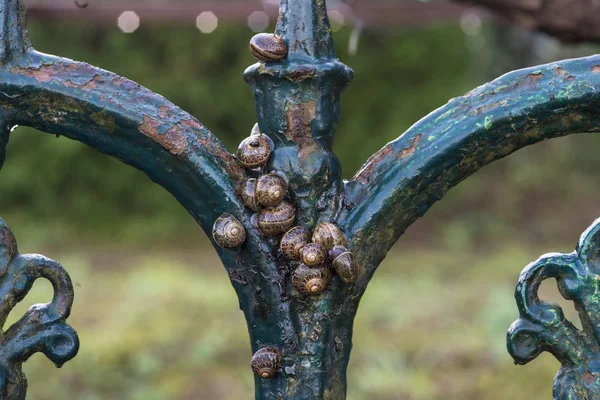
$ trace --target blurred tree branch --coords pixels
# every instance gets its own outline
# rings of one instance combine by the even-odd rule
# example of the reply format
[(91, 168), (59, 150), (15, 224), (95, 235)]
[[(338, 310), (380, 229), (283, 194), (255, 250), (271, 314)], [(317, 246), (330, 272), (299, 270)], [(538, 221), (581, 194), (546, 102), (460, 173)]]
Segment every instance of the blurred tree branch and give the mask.
[(454, 0), (459, 3), (482, 6), (509, 20), (520, 24), (529, 29), (542, 31), (556, 37), (565, 42), (578, 42), (589, 41), (600, 42), (600, 26), (597, 22), (600, 18), (600, 2), (596, 0)]

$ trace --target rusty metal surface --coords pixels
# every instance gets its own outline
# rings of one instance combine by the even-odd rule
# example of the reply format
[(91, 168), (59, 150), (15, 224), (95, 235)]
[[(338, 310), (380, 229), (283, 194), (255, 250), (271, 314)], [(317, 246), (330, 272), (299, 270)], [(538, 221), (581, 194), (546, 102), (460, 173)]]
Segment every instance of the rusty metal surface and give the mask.
[[(370, 158), (352, 180), (344, 182), (332, 145), (341, 111), (340, 99), (354, 72), (336, 58), (324, 0), (282, 0), (276, 34), (253, 40), (253, 54), (263, 60), (244, 71), (256, 101), (258, 126), (252, 133), (264, 135), (246, 142), (252, 151), (267, 145), (268, 160), (243, 165), (200, 122), (162, 97), (126, 79), (90, 65), (36, 52), (27, 39), (23, 6), (20, 0), (0, 0), (0, 158), (3, 162), (12, 126), (23, 125), (78, 140), (141, 170), (175, 196), (213, 241), (239, 298), (251, 338), (257, 399), (344, 399), (346, 392), (346, 371), (352, 346), (352, 328), (360, 299), (381, 260), (406, 229), (452, 187), (487, 164), (528, 145), (567, 134), (600, 131), (600, 56), (565, 61), (510, 73), (459, 98), (432, 113)], [(327, 261), (322, 249), (313, 245), (314, 260), (301, 251), (302, 264), (281, 254), (279, 235), (294, 225), (303, 227), (319, 246), (334, 241), (318, 238), (341, 227), (342, 247), (326, 254), (335, 260)], [(274, 204), (264, 208), (253, 199), (259, 177), (275, 173), (284, 181), (272, 179), (286, 195), (276, 194)], [(35, 324), (26, 319), (22, 329), (35, 329)], [(0, 348), (0, 358), (10, 356), (10, 351)], [(39, 348), (23, 344), (25, 351)]]

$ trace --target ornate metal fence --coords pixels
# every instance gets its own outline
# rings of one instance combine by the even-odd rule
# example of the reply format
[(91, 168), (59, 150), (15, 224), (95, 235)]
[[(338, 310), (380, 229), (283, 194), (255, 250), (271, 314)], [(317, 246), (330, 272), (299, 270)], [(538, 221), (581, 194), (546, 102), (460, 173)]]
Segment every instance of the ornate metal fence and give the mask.
[[(20, 124), (76, 139), (141, 170), (175, 196), (212, 239), (238, 296), (249, 327), (253, 356), (257, 399), (344, 399), (346, 391), (346, 370), (350, 354), (353, 322), (361, 296), (386, 253), (407, 228), (451, 188), (483, 166), (537, 141), (579, 132), (600, 131), (600, 56), (571, 60), (513, 72), (455, 99), (429, 115), (371, 157), (351, 181), (342, 181), (339, 163), (331, 148), (340, 112), (340, 96), (354, 73), (336, 58), (324, 0), (282, 0), (276, 35), (261, 34), (251, 40), (250, 51), (260, 60), (243, 74), (255, 95), (258, 123), (234, 156), (196, 119), (158, 95), (126, 79), (87, 64), (36, 52), (29, 42), (25, 26), (25, 10), (20, 0), (0, 0), (0, 145), (2, 162), (12, 127)], [(520, 316), (508, 333), (508, 348), (517, 363), (527, 363), (544, 350), (552, 353), (563, 363), (555, 382), (555, 399), (591, 399), (600, 397), (599, 326), (600, 222), (585, 232), (575, 254), (549, 254), (524, 269), (515, 291)], [(41, 256), (19, 254), (11, 230), (0, 220), (0, 317), (2, 325), (13, 306), (25, 297), (34, 280), (42, 276), (52, 283), (56, 294), (51, 304), (33, 306), (20, 321), (0, 333), (0, 399), (25, 399), (26, 383), (20, 365), (35, 352), (44, 352), (58, 367), (76, 355), (79, 344), (75, 331), (66, 324), (73, 298), (73, 287), (62, 266)], [(583, 323), (581, 332), (566, 320), (559, 307), (538, 300), (537, 289), (545, 278), (556, 278), (563, 296), (574, 301)]]

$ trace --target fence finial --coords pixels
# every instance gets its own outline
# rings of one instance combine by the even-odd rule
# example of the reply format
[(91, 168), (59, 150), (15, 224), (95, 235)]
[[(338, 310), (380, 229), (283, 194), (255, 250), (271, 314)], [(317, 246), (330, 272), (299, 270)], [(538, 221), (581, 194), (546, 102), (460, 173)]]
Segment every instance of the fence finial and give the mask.
[(278, 21), (276, 29), (276, 34), (284, 38), (288, 45), (289, 49), (289, 59), (306, 57), (317, 58), (335, 58), (335, 53), (331, 30), (326, 8), (326, 0), (282, 0), (280, 4), (280, 8)]
[(0, 0), (0, 64), (3, 64), (12, 58), (24, 52), (31, 47), (26, 26), (26, 10), (23, 4), (22, 0)]

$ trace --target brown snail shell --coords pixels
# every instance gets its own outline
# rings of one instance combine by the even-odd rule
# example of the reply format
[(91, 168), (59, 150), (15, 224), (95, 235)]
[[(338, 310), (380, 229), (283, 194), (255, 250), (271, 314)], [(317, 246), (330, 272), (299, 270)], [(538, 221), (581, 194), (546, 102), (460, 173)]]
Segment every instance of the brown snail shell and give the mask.
[(292, 273), (292, 284), (300, 293), (311, 295), (319, 295), (326, 289), (332, 278), (332, 273), (330, 268), (311, 268), (303, 264), (302, 264)]
[(358, 267), (354, 255), (349, 250), (342, 246), (335, 246), (329, 253), (330, 257), (333, 259), (332, 266), (342, 281), (346, 283), (351, 283), (356, 280), (358, 272)]
[(281, 366), (281, 353), (274, 347), (264, 347), (260, 349), (252, 356), (251, 367), (255, 374), (264, 379), (272, 379), (277, 373)]
[(257, 202), (261, 205), (267, 207), (273, 207), (280, 203), (286, 195), (288, 189), (287, 184), (283, 178), (276, 174), (268, 174), (260, 177), (256, 183), (256, 193), (255, 197)]
[(332, 249), (336, 246), (342, 246), (347, 247), (348, 245), (346, 238), (342, 231), (335, 224), (328, 222), (322, 222), (317, 225), (313, 233), (312, 238), (312, 242), (320, 244), (328, 251)]
[(246, 234), (244, 226), (231, 214), (223, 214), (214, 222), (212, 235), (215, 241), (220, 247), (227, 248), (238, 248), (243, 244), (246, 238)]
[(264, 209), (258, 214), (257, 222), (258, 228), (264, 235), (274, 237), (283, 234), (292, 227), (295, 219), (295, 209), (288, 203), (284, 201), (278, 205)]
[(309, 243), (309, 233), (303, 226), (297, 226), (292, 228), (284, 234), (281, 240), (280, 249), (283, 255), (288, 259), (296, 261), (300, 261), (301, 257), (300, 254), (300, 250)]
[(240, 200), (241, 198), (243, 204), (247, 207), (253, 211), (257, 212), (260, 210), (260, 206), (256, 200), (255, 192), (256, 190), (256, 186), (257, 180), (254, 178), (249, 178), (243, 183), (241, 188), (239, 192)]
[(287, 46), (284, 40), (279, 35), (264, 33), (260, 33), (251, 38), (249, 50), (252, 55), (260, 61), (267, 62), (272, 62), (282, 60), (287, 54)]
[(326, 266), (328, 259), (327, 252), (325, 248), (321, 245), (316, 243), (309, 243), (300, 250), (301, 260), (305, 265), (312, 268)]
[(265, 134), (259, 134), (257, 135), (253, 135), (243, 140), (238, 148), (237, 157), (241, 165), (249, 169), (259, 168), (266, 164), (272, 151), (273, 147), (271, 140)]

